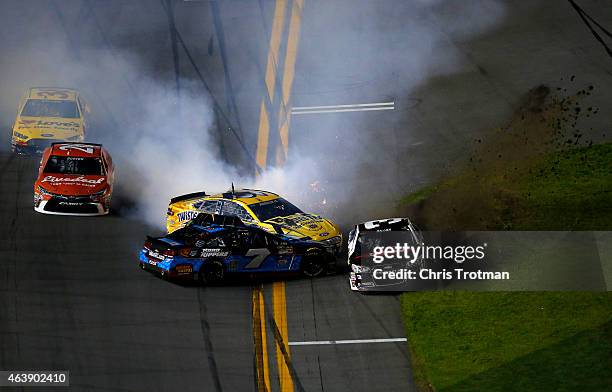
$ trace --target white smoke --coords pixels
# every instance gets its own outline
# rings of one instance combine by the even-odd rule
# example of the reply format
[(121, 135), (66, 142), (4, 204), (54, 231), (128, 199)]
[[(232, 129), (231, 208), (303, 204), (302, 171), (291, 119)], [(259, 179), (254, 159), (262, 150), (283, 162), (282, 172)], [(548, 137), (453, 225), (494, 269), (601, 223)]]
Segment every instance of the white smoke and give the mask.
[[(33, 85), (74, 86), (90, 97), (93, 119), (89, 132), (90, 141), (101, 142), (109, 149), (117, 168), (116, 204), (127, 214), (163, 228), (168, 201), (173, 196), (196, 191), (218, 192), (227, 190), (232, 185), (275, 191), (302, 208), (348, 221), (369, 215), (368, 206), (387, 199), (385, 193), (406, 191), (404, 185), (420, 174), (398, 169), (398, 161), (407, 158), (392, 138), (384, 139), (369, 132), (379, 124), (364, 122), (362, 117), (341, 116), (322, 118), (318, 127), (330, 136), (308, 141), (298, 135), (293, 140), (286, 166), (267, 168), (259, 177), (223, 159), (212, 103), (197, 79), (180, 79), (181, 89), (178, 97), (171, 70), (159, 73), (152, 64), (131, 48), (111, 49), (93, 34), (75, 51), (75, 43), (83, 37), (74, 36), (68, 41), (65, 32), (58, 30), (56, 36), (33, 37), (16, 58), (2, 60), (3, 72), (20, 77), (11, 79), (12, 100), (16, 103), (19, 91)], [(302, 31), (299, 66), (309, 71), (306, 75), (296, 74), (293, 102), (313, 94), (319, 97), (317, 104), (350, 103), (356, 88), (352, 81), (366, 75), (375, 79), (384, 79), (391, 75), (404, 75), (395, 83), (401, 83), (403, 95), (394, 97), (400, 109), (413, 90), (434, 76), (456, 72), (466, 67), (466, 61), (455, 49), (453, 40), (467, 39), (496, 25), (504, 15), (504, 7), (496, 1), (416, 0), (412, 2), (360, 1), (348, 8), (346, 3), (311, 0), (304, 4), (322, 12), (305, 12), (304, 16), (315, 20), (304, 20), (302, 29), (314, 26), (318, 31)], [(363, 18), (374, 21), (375, 31), (362, 32)], [(417, 140), (413, 129), (402, 131), (401, 138)], [(142, 29), (146, 32), (168, 28), (144, 23)], [(47, 53), (45, 62), (30, 61), (42, 52)], [(350, 66), (345, 81), (334, 77)], [(126, 198), (133, 205), (126, 210), (123, 205)], [(254, 132), (256, 127), (249, 123), (245, 131)], [(164, 56), (169, 56), (169, 48), (163, 48)], [(360, 47), (360, 53), (346, 52)], [(245, 138), (250, 144), (257, 138)], [(264, 78), (258, 74), (252, 78)]]

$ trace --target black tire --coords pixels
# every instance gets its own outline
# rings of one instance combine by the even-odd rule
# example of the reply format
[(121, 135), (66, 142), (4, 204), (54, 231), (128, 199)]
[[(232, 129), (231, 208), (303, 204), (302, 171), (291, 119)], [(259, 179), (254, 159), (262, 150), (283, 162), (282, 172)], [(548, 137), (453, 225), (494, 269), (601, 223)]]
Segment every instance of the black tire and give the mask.
[(323, 274), (325, 270), (325, 263), (324, 265), (325, 258), (324, 254), (318, 250), (308, 250), (303, 257), (300, 268), (303, 275), (311, 278), (319, 276)]
[(225, 276), (225, 269), (222, 261), (218, 260), (207, 260), (204, 264), (200, 269), (198, 276), (200, 283), (204, 285), (211, 285), (220, 283), (224, 280)]

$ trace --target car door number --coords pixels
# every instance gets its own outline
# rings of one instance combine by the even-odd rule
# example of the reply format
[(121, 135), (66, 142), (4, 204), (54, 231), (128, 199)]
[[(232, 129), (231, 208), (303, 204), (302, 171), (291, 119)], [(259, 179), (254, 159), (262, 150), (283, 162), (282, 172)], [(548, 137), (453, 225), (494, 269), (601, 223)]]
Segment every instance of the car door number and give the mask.
[(253, 259), (244, 267), (250, 269), (259, 268), (264, 261), (271, 252), (266, 248), (256, 248), (254, 249), (249, 249), (245, 256), (254, 256)]

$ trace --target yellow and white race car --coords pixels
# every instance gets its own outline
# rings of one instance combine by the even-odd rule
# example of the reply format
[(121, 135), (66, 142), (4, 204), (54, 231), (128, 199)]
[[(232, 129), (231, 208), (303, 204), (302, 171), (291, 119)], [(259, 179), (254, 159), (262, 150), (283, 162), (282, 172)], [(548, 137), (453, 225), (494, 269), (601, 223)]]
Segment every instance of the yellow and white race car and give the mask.
[(338, 226), (331, 221), (314, 214), (304, 213), (300, 209), (278, 195), (267, 191), (247, 189), (241, 189), (220, 194), (208, 195), (204, 192), (192, 193), (172, 198), (167, 211), (167, 232), (172, 232), (184, 226), (201, 212), (211, 214), (239, 217), (244, 224), (257, 226), (269, 232), (299, 238), (306, 238), (320, 242), (333, 254), (337, 254), (341, 250), (342, 240), (342, 235)]
[(85, 114), (90, 110), (76, 90), (64, 88), (40, 88), (30, 88), (20, 100), (17, 117), (12, 130), (12, 148), (13, 152), (24, 154), (31, 153), (40, 153), (53, 142), (71, 141), (76, 142), (84, 141), (85, 123)]

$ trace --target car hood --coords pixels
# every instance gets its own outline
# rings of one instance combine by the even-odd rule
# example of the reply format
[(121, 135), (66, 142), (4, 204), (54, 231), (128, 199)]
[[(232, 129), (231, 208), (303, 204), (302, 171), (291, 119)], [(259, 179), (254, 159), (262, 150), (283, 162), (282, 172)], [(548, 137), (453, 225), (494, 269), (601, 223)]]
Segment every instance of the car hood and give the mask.
[(78, 118), (74, 119), (47, 117), (19, 117), (15, 123), (14, 130), (20, 133), (28, 135), (31, 138), (36, 138), (63, 139), (82, 134), (83, 132), (83, 120)]
[(286, 234), (292, 236), (300, 236), (309, 237), (313, 240), (318, 241), (323, 241), (327, 239), (332, 238), (340, 234), (340, 231), (337, 225), (330, 221), (314, 214), (299, 213), (293, 215), (269, 219), (263, 222), (266, 223), (281, 226)]
[(107, 186), (107, 176), (85, 175), (46, 174), (41, 174), (36, 184), (50, 192), (63, 195), (87, 195), (101, 191)]

